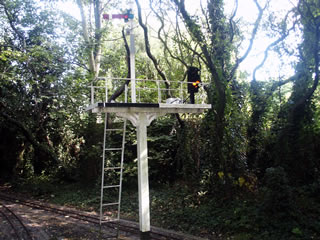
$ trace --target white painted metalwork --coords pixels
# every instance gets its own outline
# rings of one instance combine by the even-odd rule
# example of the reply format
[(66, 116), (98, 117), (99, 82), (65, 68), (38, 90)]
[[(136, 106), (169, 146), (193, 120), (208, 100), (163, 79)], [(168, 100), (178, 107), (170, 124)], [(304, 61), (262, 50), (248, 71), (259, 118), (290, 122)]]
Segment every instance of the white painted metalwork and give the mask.
[[(165, 103), (167, 98), (163, 97), (167, 94), (165, 93), (171, 92), (173, 98), (180, 98), (182, 103), (187, 103), (189, 95), (187, 92), (187, 86), (188, 82), (178, 81), (170, 81), (171, 88), (166, 88), (165, 81), (163, 80), (139, 79), (134, 79), (134, 83), (133, 85), (132, 82), (129, 86), (125, 85), (124, 99), (120, 100), (120, 102), (141, 103)], [(99, 77), (90, 85), (91, 91), (91, 105), (92, 105), (98, 102), (108, 102), (107, 98), (108, 94), (115, 92), (117, 87), (119, 87), (124, 84), (127, 80), (133, 81), (133, 79), (129, 78), (121, 78), (103, 77)], [(207, 95), (204, 89), (204, 87), (208, 84), (204, 83), (200, 83), (203, 87), (199, 88), (199, 91), (196, 95), (196, 103), (201, 104), (205, 104), (207, 101)], [(132, 92), (131, 93), (129, 101), (125, 101), (128, 97), (128, 92)]]
[[(178, 104), (180, 107), (184, 106), (184, 108), (175, 107), (176, 104), (163, 104), (168, 107), (161, 109), (159, 104), (159, 108), (153, 107), (150, 108), (146, 107), (137, 108), (123, 107), (117, 107), (114, 110), (117, 116), (127, 119), (136, 127), (137, 137), (138, 170), (138, 182), (139, 204), (139, 222), (140, 230), (142, 234), (146, 233), (147, 235), (150, 231), (150, 202), (149, 189), (148, 166), (148, 157), (147, 134), (147, 128), (153, 120), (160, 116), (164, 115), (169, 112), (202, 112), (206, 109), (211, 108), (211, 105), (202, 106), (199, 110), (195, 104)], [(107, 111), (113, 109), (109, 107), (101, 107), (97, 109), (103, 110), (108, 109)], [(122, 108), (122, 112), (118, 111)]]
[[(84, 110), (88, 111), (92, 111), (94, 113), (104, 113), (108, 112), (109, 113), (116, 113), (117, 116), (121, 117), (125, 116), (126, 113), (129, 113), (134, 116), (136, 114), (144, 112), (145, 113), (155, 114), (162, 115), (170, 113), (202, 113), (206, 110), (211, 108), (211, 104), (168, 104), (164, 103), (156, 104), (159, 106), (152, 106), (148, 107), (148, 106), (143, 107), (129, 106), (125, 107), (111, 106), (105, 107), (103, 106), (99, 106), (99, 103), (96, 103), (96, 104), (89, 106)], [(130, 119), (129, 120), (132, 122)]]
[(139, 216), (140, 232), (150, 232), (150, 208), (149, 189), (148, 166), (148, 159), (147, 136), (147, 127), (150, 123), (148, 121), (146, 113), (140, 113), (137, 123), (137, 140), (138, 162), (138, 181), (139, 203)]
[[(146, 233), (150, 232), (150, 206), (149, 191), (148, 166), (147, 128), (153, 120), (160, 116), (170, 113), (201, 113), (211, 108), (211, 104), (187, 104), (181, 103), (182, 100), (178, 98), (174, 98), (168, 99), (167, 103), (127, 103), (127, 93), (125, 93), (124, 103), (108, 103), (107, 98), (108, 94), (105, 94), (106, 99), (102, 101), (91, 104), (86, 110), (91, 111), (94, 113), (114, 113), (119, 117), (125, 119), (122, 144), (122, 148), (106, 148), (106, 133), (111, 130), (107, 130), (107, 117), (105, 117), (104, 145), (103, 158), (103, 173), (109, 169), (113, 169), (116, 167), (105, 167), (105, 152), (108, 150), (112, 151), (121, 150), (120, 183), (119, 185), (104, 185), (104, 174), (102, 174), (101, 195), (100, 218), (100, 225), (102, 221), (103, 216), (102, 208), (115, 205), (118, 205), (118, 213), (117, 220), (120, 220), (121, 193), (122, 189), (122, 177), (124, 153), (126, 119), (128, 120), (136, 127), (137, 135), (138, 170), (139, 207), (139, 218), (140, 230), (142, 233)], [(103, 189), (117, 188), (119, 186), (119, 202), (103, 203)], [(155, 83), (155, 92), (159, 94), (158, 101), (161, 101), (161, 95), (160, 80), (149, 80)], [(110, 78), (103, 78), (104, 81), (111, 80), (115, 80)], [(181, 84), (177, 91), (181, 93)], [(92, 87), (100, 89), (99, 86)], [(109, 89), (105, 90), (108, 92)]]
[[(129, 31), (130, 37), (130, 65), (131, 73), (129, 79), (125, 78), (97, 77), (91, 84), (91, 92), (90, 105), (85, 110), (100, 114), (105, 112), (104, 139), (103, 144), (101, 188), (100, 209), (100, 225), (104, 222), (103, 209), (105, 207), (117, 205), (118, 209), (117, 220), (120, 221), (120, 216), (122, 185), (124, 154), (125, 142), (126, 123), (128, 119), (136, 128), (137, 135), (138, 170), (139, 208), (139, 214), (140, 232), (145, 233), (150, 233), (150, 207), (149, 190), (148, 165), (147, 128), (153, 120), (160, 116), (170, 113), (201, 113), (212, 106), (206, 103), (204, 88), (200, 88), (195, 101), (198, 104), (185, 104), (188, 99), (187, 86), (188, 82), (176, 81), (170, 81), (170, 87), (167, 89), (166, 81), (162, 80), (136, 79), (135, 72), (135, 52), (134, 31), (133, 19), (130, 19), (130, 27)], [(107, 113), (114, 113), (119, 117), (124, 118), (122, 144), (120, 148), (106, 147), (107, 132), (118, 131), (120, 129), (108, 129), (107, 118)], [(108, 98), (109, 94), (114, 92), (130, 79), (130, 86), (125, 85), (124, 99), (119, 98), (122, 106), (117, 103), (109, 103)], [(106, 151), (121, 151), (121, 155), (120, 166), (106, 166)], [(105, 185), (105, 172), (120, 170), (120, 175), (119, 184)], [(119, 188), (118, 202), (104, 203), (103, 199), (105, 190)], [(135, 3), (131, 0), (130, 3), (132, 10)], [(128, 102), (128, 94), (129, 90), (131, 94), (131, 98)], [(167, 100), (163, 96), (171, 96)], [(138, 99), (139, 103), (137, 103), (137, 90), (138, 92)], [(119, 226), (116, 234), (119, 234)], [(202, 83), (202, 86), (207, 85)]]
[(131, 91), (131, 99), (132, 103), (135, 103), (136, 101), (136, 89), (135, 64), (135, 45), (134, 34), (134, 30), (133, 19), (131, 19), (130, 22), (130, 67)]
[(91, 84), (91, 105), (93, 105), (95, 103), (94, 98), (95, 94), (94, 91), (95, 89), (93, 85), (93, 81)]
[[(121, 203), (122, 183), (124, 163), (125, 138), (126, 128), (126, 124), (127, 120), (124, 118), (123, 129), (117, 128), (112, 129), (108, 128), (107, 119), (108, 118), (107, 113), (105, 113), (104, 126), (104, 135), (103, 146), (102, 165), (101, 184), (100, 207), (100, 227), (103, 222), (115, 221), (110, 219), (105, 219), (103, 211), (104, 207), (113, 206), (118, 205), (117, 212), (117, 217), (116, 219), (119, 223), (120, 217)], [(122, 143), (121, 147), (117, 148), (111, 147), (107, 148), (107, 134), (111, 132), (122, 132)], [(121, 151), (120, 166), (106, 166), (106, 151)], [(116, 171), (116, 170), (120, 172), (119, 180), (119, 184), (106, 185), (105, 180), (105, 176), (106, 172), (111, 171)], [(109, 189), (118, 188), (118, 202), (104, 203), (104, 192)], [(117, 236), (119, 233), (119, 226), (117, 229)], [(108, 97), (106, 93), (106, 98)]]

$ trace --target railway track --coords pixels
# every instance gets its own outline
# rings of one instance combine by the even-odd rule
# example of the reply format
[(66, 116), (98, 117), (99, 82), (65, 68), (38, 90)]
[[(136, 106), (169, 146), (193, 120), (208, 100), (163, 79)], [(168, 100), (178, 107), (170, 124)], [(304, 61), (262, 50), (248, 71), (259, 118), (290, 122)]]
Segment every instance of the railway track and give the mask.
[(33, 240), (33, 239), (29, 230), (25, 225), (21, 219), (19, 218), (17, 214), (4, 204), (2, 203), (0, 203), (0, 214), (3, 219), (10, 225), (14, 233), (15, 239), (20, 240), (20, 239), (29, 240)]
[[(85, 213), (80, 213), (76, 211), (68, 209), (64, 209), (37, 201), (33, 200), (27, 200), (20, 197), (13, 197), (6, 194), (0, 193), (0, 199), (8, 202), (17, 203), (31, 208), (38, 209), (54, 213), (60, 215), (86, 222), (99, 226), (99, 217), (94, 215), (90, 215)], [(140, 234), (139, 226), (133, 222), (121, 220), (116, 222), (115, 221), (111, 221), (103, 224), (102, 227), (103, 232), (116, 233), (109, 236), (104, 236), (103, 239), (108, 238), (115, 238), (117, 231), (121, 233), (129, 234), (138, 238)], [(165, 232), (157, 228), (151, 228), (150, 239), (158, 240), (173, 239), (171, 240), (194, 239), (200, 239), (198, 238), (184, 235), (176, 234), (177, 233), (167, 231)], [(32, 239), (29, 233), (29, 238), (17, 238), (20, 239)], [(23, 225), (20, 219), (20, 225)]]

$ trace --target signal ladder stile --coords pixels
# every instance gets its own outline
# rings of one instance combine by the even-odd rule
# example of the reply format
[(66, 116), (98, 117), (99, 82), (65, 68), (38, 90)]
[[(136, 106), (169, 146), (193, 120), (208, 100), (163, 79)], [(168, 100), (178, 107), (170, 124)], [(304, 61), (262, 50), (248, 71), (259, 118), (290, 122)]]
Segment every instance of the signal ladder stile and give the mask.
[[(117, 231), (117, 237), (119, 234), (119, 228), (120, 214), (121, 202), (122, 184), (123, 170), (124, 156), (125, 144), (126, 124), (126, 120), (123, 120), (123, 128), (108, 128), (108, 116), (105, 112), (104, 127), (103, 153), (102, 158), (102, 175), (101, 186), (100, 209), (100, 228), (103, 223), (110, 222), (115, 222), (119, 223), (116, 229)], [(122, 132), (122, 143), (121, 147), (113, 147), (107, 146), (108, 144), (107, 137), (108, 133), (112, 133), (113, 132), (117, 133)], [(121, 156), (120, 165), (110, 165), (110, 162), (107, 163), (106, 158), (106, 152), (114, 152), (116, 151), (121, 151)], [(104, 202), (104, 195), (107, 191), (113, 189), (118, 189), (118, 201)], [(118, 184), (111, 184), (109, 185), (105, 183), (105, 175), (111, 172), (118, 173), (114, 175), (119, 175), (119, 180)], [(117, 215), (116, 219), (110, 218), (106, 218), (104, 213), (104, 209), (113, 206), (117, 206)]]

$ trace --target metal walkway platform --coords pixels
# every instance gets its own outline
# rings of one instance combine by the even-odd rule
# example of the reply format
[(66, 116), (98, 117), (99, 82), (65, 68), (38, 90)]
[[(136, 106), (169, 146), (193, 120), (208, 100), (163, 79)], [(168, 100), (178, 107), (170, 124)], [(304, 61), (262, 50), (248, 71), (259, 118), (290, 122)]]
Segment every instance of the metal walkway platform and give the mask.
[[(147, 128), (154, 119), (167, 114), (184, 114), (189, 113), (196, 114), (200, 114), (211, 108), (211, 104), (204, 104), (207, 102), (206, 93), (199, 91), (196, 100), (191, 102), (198, 104), (185, 103), (190, 98), (186, 92), (188, 82), (175, 82), (171, 81), (172, 85), (179, 86), (176, 89), (172, 88), (168, 89), (165, 85), (165, 81), (161, 80), (155, 80), (131, 79), (131, 98), (128, 100), (129, 88), (123, 81), (127, 81), (130, 79), (99, 78), (91, 84), (91, 100), (89, 106), (84, 110), (99, 114), (103, 113), (107, 114), (112, 113), (125, 120), (129, 120), (136, 129), (137, 140), (138, 176), (139, 208), (139, 220), (141, 236), (148, 236), (150, 232), (150, 206), (148, 168)], [(111, 94), (122, 88), (118, 86), (124, 87), (124, 93), (116, 99), (120, 102), (109, 102)], [(111, 188), (118, 188), (122, 184), (116, 185), (104, 186), (104, 180), (102, 180), (102, 194), (104, 189)], [(120, 206), (121, 195), (120, 193), (118, 202), (111, 204)], [(114, 151), (114, 148), (106, 148), (104, 144), (104, 150)], [(116, 149), (123, 151), (124, 147)]]
[(178, 104), (156, 103), (115, 103), (97, 102), (87, 107), (85, 111), (91, 111), (94, 113), (157, 113), (161, 114), (172, 113), (201, 113), (208, 109), (211, 109), (211, 104)]

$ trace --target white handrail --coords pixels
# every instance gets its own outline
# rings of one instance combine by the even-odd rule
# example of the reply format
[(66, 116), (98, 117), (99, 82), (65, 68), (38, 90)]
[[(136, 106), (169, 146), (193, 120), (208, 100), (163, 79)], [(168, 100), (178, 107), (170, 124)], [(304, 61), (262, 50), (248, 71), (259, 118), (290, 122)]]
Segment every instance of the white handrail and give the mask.
[[(158, 103), (165, 102), (165, 99), (162, 99), (162, 91), (169, 91), (180, 98), (180, 102), (184, 102), (186, 98), (188, 100), (187, 85), (192, 82), (180, 81), (170, 81), (172, 87), (174, 84), (178, 88), (167, 88), (165, 85), (166, 80), (142, 79), (135, 79), (136, 83), (135, 89), (138, 95), (136, 101), (142, 102), (141, 101), (150, 94), (156, 94)], [(110, 94), (115, 86), (121, 86), (114, 82), (121, 82), (131, 80), (130, 78), (124, 78), (102, 77), (97, 77), (91, 84), (91, 104), (101, 101), (107, 102)], [(204, 103), (206, 94), (204, 94), (203, 88), (199, 88), (199, 94), (197, 94), (198, 102)], [(132, 86), (125, 85), (125, 92), (123, 101), (128, 103), (128, 92), (132, 90)], [(201, 83), (202, 86), (208, 85), (210, 83)], [(112, 82), (116, 84), (108, 84)], [(132, 103), (132, 95), (130, 101)], [(101, 90), (104, 89), (104, 92)], [(177, 95), (175, 93), (176, 91)]]

